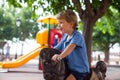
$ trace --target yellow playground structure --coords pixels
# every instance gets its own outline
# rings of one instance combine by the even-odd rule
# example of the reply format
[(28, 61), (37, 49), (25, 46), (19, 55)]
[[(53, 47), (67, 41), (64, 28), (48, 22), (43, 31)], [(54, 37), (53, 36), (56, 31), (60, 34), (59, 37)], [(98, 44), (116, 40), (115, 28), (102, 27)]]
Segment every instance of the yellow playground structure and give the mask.
[(40, 46), (32, 51), (28, 53), (27, 54), (20, 57), (14, 61), (4, 62), (0, 62), (0, 68), (4, 68), (2, 69), (9, 68), (14, 68), (19, 67), (23, 65), (32, 59), (36, 57), (40, 54), (41, 49), (47, 47), (52, 47), (54, 43), (55, 35), (59, 36), (58, 37), (57, 42), (59, 42), (61, 38), (62, 34), (61, 36), (61, 32), (55, 29), (50, 29), (50, 24), (57, 24), (57, 22), (56, 18), (52, 17), (48, 16), (50, 17), (47, 17), (37, 20), (37, 22), (42, 22), (48, 24), (49, 24), (49, 25), (48, 29), (44, 29), (40, 31), (36, 34), (36, 40), (39, 45), (40, 43)]

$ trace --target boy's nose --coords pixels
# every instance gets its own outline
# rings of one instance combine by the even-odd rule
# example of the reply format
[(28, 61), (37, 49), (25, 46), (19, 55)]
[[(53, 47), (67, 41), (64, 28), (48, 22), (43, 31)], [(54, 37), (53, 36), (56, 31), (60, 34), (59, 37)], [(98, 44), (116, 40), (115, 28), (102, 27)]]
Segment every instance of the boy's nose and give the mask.
[(60, 24), (58, 24), (57, 28), (59, 31), (60, 27)]
[(57, 27), (60, 27), (62, 25), (60, 24), (59, 23)]

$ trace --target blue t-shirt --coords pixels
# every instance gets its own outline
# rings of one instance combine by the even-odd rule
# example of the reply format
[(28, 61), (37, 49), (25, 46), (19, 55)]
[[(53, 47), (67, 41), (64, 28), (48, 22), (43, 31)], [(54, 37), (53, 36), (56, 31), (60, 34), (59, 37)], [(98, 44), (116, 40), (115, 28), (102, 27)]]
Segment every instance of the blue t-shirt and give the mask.
[(76, 44), (76, 46), (74, 50), (66, 57), (66, 59), (68, 66), (71, 71), (76, 71), (81, 73), (88, 72), (89, 72), (89, 65), (87, 55), (86, 48), (83, 36), (82, 37), (81, 33), (76, 30), (75, 30), (70, 38), (67, 40), (67, 36), (69, 36), (67, 34), (63, 34), (62, 38), (60, 42), (55, 48), (57, 48), (59, 50), (63, 51), (68, 45), (74, 43), (72, 44)]

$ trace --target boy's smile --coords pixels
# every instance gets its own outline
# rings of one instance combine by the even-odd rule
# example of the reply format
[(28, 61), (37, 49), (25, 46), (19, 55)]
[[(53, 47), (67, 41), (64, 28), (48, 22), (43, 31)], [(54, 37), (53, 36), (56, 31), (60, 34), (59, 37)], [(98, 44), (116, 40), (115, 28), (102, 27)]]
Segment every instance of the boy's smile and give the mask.
[(73, 31), (74, 30), (72, 25), (70, 25), (72, 24), (68, 22), (64, 19), (59, 19), (58, 22), (58, 29), (62, 31), (62, 33), (68, 33), (66, 34), (71, 35), (71, 29)]

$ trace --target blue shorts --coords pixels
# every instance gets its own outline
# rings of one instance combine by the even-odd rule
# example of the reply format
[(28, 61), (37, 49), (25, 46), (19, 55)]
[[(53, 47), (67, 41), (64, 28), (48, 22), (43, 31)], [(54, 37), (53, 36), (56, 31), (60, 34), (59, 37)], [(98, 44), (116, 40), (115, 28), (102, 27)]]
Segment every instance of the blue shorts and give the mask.
[(76, 71), (71, 71), (71, 74), (75, 76), (76, 80), (83, 80), (88, 74), (88, 72), (82, 73), (80, 73)]

